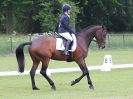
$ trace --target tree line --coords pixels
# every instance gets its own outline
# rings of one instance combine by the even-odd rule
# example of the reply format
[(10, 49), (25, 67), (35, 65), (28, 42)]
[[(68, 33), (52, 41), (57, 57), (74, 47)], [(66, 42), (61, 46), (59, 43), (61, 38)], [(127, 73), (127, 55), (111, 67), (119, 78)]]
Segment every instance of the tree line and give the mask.
[(72, 15), (71, 17), (73, 25), (76, 29), (78, 31), (90, 25), (97, 25), (95, 24), (105, 25), (108, 29), (109, 31), (120, 32), (126, 31), (128, 32), (132, 32), (133, 30), (133, 0), (0, 0), (0, 33), (4, 33), (11, 34), (14, 30), (20, 33), (39, 33), (44, 32), (55, 31), (56, 27), (58, 24), (62, 12), (61, 8), (63, 3), (67, 3), (71, 5), (72, 7)]

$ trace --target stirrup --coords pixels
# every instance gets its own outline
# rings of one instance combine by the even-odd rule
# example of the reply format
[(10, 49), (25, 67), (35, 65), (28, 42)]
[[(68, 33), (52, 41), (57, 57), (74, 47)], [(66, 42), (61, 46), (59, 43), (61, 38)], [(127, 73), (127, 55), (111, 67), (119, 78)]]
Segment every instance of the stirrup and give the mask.
[(69, 53), (70, 52), (66, 51), (64, 52), (67, 57), (69, 54)]

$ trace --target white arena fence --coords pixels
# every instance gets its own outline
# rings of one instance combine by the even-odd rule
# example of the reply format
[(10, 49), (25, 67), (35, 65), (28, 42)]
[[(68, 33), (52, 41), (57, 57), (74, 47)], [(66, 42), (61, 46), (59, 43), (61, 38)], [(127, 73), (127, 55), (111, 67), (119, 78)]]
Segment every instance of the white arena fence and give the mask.
[[(105, 67), (105, 64), (104, 64), (100, 66), (88, 66), (88, 69), (91, 70), (96, 70), (107, 71), (111, 71), (111, 69), (127, 68), (133, 68), (133, 64), (126, 64), (112, 65), (108, 65), (110, 69), (109, 70), (107, 69), (108, 70), (102, 68)], [(74, 67), (72, 68), (65, 68), (53, 69), (49, 69), (48, 68), (47, 73), (50, 77), (51, 74), (58, 73), (74, 72), (78, 72), (81, 71), (79, 67)], [(25, 75), (29, 75), (29, 72), (31, 71), (27, 70), (23, 73), (19, 73), (18, 71), (12, 71), (4, 72), (0, 72), (0, 76), (10, 76)], [(40, 70), (38, 70), (37, 69), (36, 74), (40, 74)]]

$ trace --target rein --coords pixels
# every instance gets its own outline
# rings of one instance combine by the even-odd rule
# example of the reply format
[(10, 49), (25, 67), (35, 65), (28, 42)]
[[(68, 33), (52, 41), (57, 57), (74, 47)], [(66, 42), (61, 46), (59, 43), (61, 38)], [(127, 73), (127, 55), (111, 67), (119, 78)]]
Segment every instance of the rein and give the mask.
[(97, 41), (93, 39), (92, 41), (97, 42)]

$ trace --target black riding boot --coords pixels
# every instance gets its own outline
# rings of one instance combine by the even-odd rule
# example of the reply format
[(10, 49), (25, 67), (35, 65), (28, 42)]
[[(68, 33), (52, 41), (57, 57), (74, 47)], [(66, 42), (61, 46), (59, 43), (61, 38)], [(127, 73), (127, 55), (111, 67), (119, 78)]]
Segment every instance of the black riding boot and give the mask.
[(66, 43), (65, 51), (65, 55), (69, 55), (69, 53), (68, 52), (71, 41), (69, 39)]

